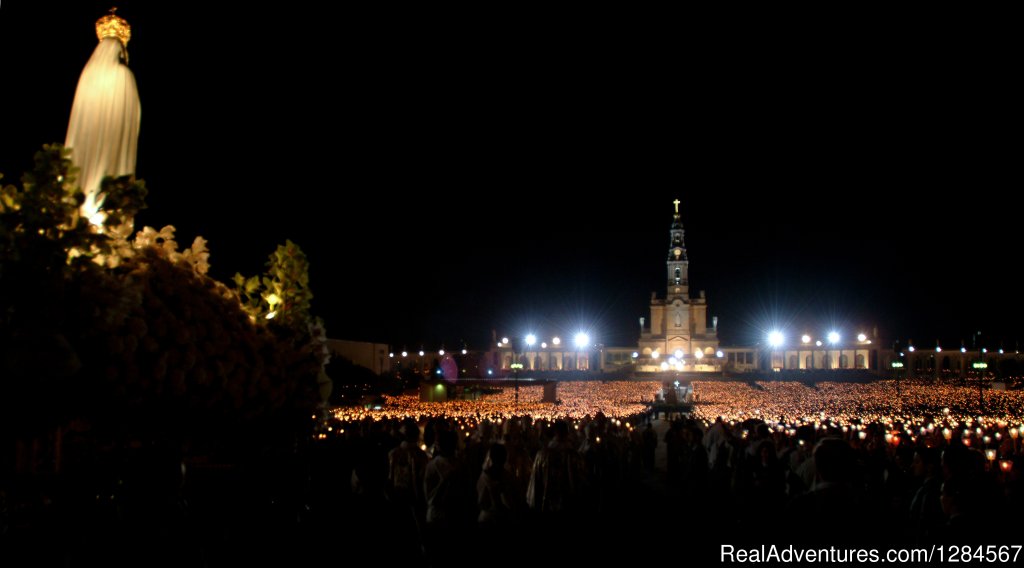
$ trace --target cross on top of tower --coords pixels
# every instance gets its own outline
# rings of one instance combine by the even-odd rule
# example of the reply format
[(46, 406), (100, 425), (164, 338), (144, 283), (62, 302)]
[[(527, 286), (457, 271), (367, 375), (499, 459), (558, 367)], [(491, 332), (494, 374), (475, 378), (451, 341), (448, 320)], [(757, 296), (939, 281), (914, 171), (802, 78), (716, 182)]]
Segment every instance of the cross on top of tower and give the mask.
[(681, 202), (680, 200), (676, 199), (673, 202), (673, 203), (675, 207), (675, 213), (678, 214), (679, 212), (679, 205)]

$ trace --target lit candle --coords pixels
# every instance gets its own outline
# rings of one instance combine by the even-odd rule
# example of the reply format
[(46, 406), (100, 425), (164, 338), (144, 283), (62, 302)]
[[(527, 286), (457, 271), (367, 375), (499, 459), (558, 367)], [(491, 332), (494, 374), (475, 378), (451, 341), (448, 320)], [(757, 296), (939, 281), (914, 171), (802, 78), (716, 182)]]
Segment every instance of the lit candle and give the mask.
[(1000, 460), (999, 465), (1001, 471), (1005, 473), (1012, 471), (1013, 462), (1010, 460)]
[(986, 449), (985, 452), (986, 458), (990, 461), (994, 461), (996, 458), (996, 450), (994, 449)]

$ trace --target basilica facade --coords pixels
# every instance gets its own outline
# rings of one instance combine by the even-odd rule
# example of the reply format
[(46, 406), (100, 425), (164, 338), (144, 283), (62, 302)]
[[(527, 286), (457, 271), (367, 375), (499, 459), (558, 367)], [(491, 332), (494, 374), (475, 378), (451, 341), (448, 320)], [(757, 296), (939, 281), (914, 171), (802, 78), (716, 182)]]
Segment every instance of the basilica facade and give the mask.
[(641, 373), (703, 373), (764, 371), (797, 372), (840, 369), (881, 371), (891, 362), (893, 357), (882, 354), (877, 331), (870, 334), (836, 334), (836, 339), (812, 337), (810, 330), (802, 336), (800, 343), (772, 347), (766, 344), (721, 347), (718, 336), (718, 317), (709, 317), (707, 300), (703, 289), (693, 295), (689, 284), (689, 266), (679, 200), (675, 200), (664, 269), (664, 290), (652, 292), (648, 314), (640, 319), (640, 336), (637, 344), (622, 346), (595, 345), (556, 337), (519, 341), (494, 335), (492, 347), (482, 361), (493, 375), (505, 376), (515, 367), (527, 371), (625, 371)]
[(675, 200), (673, 218), (669, 233), (669, 244), (665, 268), (665, 288), (663, 297), (652, 291), (649, 320), (641, 317), (641, 330), (636, 363), (638, 371), (660, 371), (664, 370), (689, 371), (721, 371), (721, 356), (717, 334), (717, 318), (712, 318), (712, 325), (708, 327), (707, 303), (704, 291), (700, 291), (698, 297), (691, 297), (688, 275), (689, 265), (685, 244), (685, 233), (679, 210), (679, 200)]

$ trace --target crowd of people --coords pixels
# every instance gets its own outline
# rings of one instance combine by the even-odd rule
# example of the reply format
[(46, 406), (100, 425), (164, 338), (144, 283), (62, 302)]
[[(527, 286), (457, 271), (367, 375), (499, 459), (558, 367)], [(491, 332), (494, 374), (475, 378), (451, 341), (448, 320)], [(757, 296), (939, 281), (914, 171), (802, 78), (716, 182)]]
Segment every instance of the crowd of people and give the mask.
[(979, 392), (977, 387), (953, 381), (907, 380), (900, 381), (885, 380), (863, 383), (837, 382), (818, 382), (809, 384), (795, 381), (693, 381), (694, 392), (702, 404), (694, 408), (694, 416), (707, 421), (723, 416), (731, 420), (742, 420), (755, 415), (787, 424), (813, 421), (823, 414), (841, 424), (900, 421), (904, 423), (926, 425), (927, 420), (937, 416), (960, 422), (969, 417), (1020, 424), (1024, 421), (1024, 390), (987, 390)]
[[(435, 560), (451, 552), (453, 535), (473, 535), (459, 540), (462, 550), (471, 541), (480, 544), (497, 542), (529, 526), (536, 530), (566, 522), (576, 522), (586, 514), (601, 518), (623, 506), (622, 495), (630, 481), (639, 480), (642, 470), (653, 471), (656, 436), (651, 425), (642, 426), (598, 414), (578, 420), (535, 420), (530, 416), (474, 420), (437, 416), (418, 423), (413, 418), (380, 420), (368, 419), (344, 424), (345, 434), (327, 439), (332, 451), (321, 455), (345, 457), (353, 509), (365, 512), (391, 511), (386, 522), (403, 528), (402, 533), (410, 536), (405, 545), (417, 544), (428, 558)], [(638, 448), (646, 443), (646, 456)]]
[[(61, 552), (65, 565), (107, 558), (110, 539), (162, 552), (156, 565), (218, 565), (262, 561), (273, 552), (292, 559), (375, 558), (390, 564), (441, 565), (478, 564), (497, 555), (509, 562), (600, 559), (632, 549), (640, 559), (714, 554), (719, 544), (803, 543), (816, 545), (1011, 542), (1014, 514), (1021, 509), (1024, 435), (1017, 392), (985, 393), (986, 416), (969, 415), (977, 395), (955, 385), (901, 385), (898, 401), (893, 383), (867, 384), (828, 384), (696, 382), (693, 391), (702, 395), (688, 414), (682, 404), (666, 419), (653, 419), (651, 403), (672, 384), (648, 383), (560, 385), (561, 405), (535, 402), (541, 395), (521, 388), (519, 409), (543, 408), (517, 413), (511, 388), (489, 401), (464, 401), (432, 405), (407, 398), (394, 399), (403, 409), (341, 410), (325, 415), (316, 436), (290, 451), (251, 455), (235, 464), (206, 463), (183, 455), (182, 448), (142, 446), (90, 453), (69, 443), (68, 468), (52, 487), (37, 490), (50, 504), (19, 510), (0, 508), (0, 544), (69, 542)], [(46, 512), (36, 519), (25, 516), (30, 510)]]
[(625, 417), (640, 415), (662, 390), (662, 383), (655, 381), (565, 381), (557, 383), (558, 403), (542, 403), (543, 387), (535, 385), (519, 387), (518, 404), (514, 388), (506, 388), (469, 400), (452, 399), (445, 402), (422, 402), (417, 394), (405, 394), (398, 396), (384, 396), (384, 403), (378, 407), (346, 407), (337, 409), (331, 414), (336, 420), (351, 421), (366, 418), (381, 420), (410, 417), (420, 420), (435, 416), (444, 416), (462, 419), (475, 419), (482, 416), (495, 420), (518, 416), (528, 415), (538, 420), (570, 419), (577, 420), (600, 412), (608, 416)]
[[(366, 495), (365, 485), (386, 498), (395, 478), (394, 451), (385, 455), (380, 439), (400, 440), (419, 457), (424, 486), (418, 506), (409, 507), (409, 517), (424, 519), (421, 533), (430, 543), (432, 520), (501, 519), (506, 526), (581, 515), (601, 518), (638, 484), (673, 496), (692, 529), (714, 527), (756, 542), (758, 535), (786, 535), (791, 541), (846, 542), (860, 538), (896, 543), (957, 542), (999, 537), (1021, 501), (1020, 479), (1024, 402), (1019, 391), (984, 392), (984, 415), (975, 389), (955, 384), (902, 383), (881, 381), (871, 383), (695, 382), (692, 389), (700, 397), (689, 414), (678, 414), (655, 430), (646, 412), (612, 418), (599, 412), (581, 417), (560, 415), (548, 404), (546, 418), (518, 417), (507, 407), (485, 415), (469, 406), (453, 416), (417, 413), (400, 418), (369, 416), (335, 425), (345, 432), (343, 444), (362, 448), (351, 453), (366, 471), (354, 465), (353, 489)], [(447, 479), (461, 490), (437, 492), (428, 472), (437, 460)], [(430, 513), (439, 494), (443, 504), (461, 494), (460, 515)], [(655, 449), (664, 446), (664, 478), (655, 473)], [(494, 486), (507, 504), (495, 513)], [(476, 504), (473, 508), (473, 481), (477, 483)], [(498, 460), (487, 458), (497, 448)], [(648, 504), (656, 509), (664, 500)]]

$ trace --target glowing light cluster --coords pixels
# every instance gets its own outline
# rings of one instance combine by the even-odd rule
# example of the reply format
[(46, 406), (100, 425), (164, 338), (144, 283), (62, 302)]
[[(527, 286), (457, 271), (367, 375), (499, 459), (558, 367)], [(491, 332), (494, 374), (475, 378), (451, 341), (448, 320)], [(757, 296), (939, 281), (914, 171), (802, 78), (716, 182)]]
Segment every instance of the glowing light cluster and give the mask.
[(515, 405), (514, 388), (505, 388), (495, 394), (473, 401), (454, 400), (441, 403), (422, 403), (416, 395), (385, 396), (385, 404), (377, 410), (345, 408), (335, 410), (333, 414), (336, 419), (343, 421), (351, 421), (369, 418), (375, 420), (398, 419), (409, 417), (419, 420), (432, 417), (505, 419), (518, 415), (529, 415), (536, 419), (549, 420), (564, 419), (579, 419), (601, 412), (610, 418), (630, 418), (646, 412), (647, 407), (661, 390), (661, 383), (654, 381), (615, 381), (607, 382), (579, 381), (559, 382), (558, 389), (559, 404), (539, 402), (543, 396), (543, 387), (533, 385), (519, 388), (519, 406)]
[[(977, 389), (967, 386), (927, 382), (901, 381), (898, 397), (895, 381), (881, 381), (863, 384), (823, 382), (808, 386), (802, 383), (785, 381), (756, 383), (756, 387), (744, 382), (724, 381), (720, 382), (694, 381), (694, 395), (701, 403), (695, 406), (694, 416), (710, 422), (720, 415), (731, 420), (742, 420), (756, 416), (787, 424), (822, 422), (826, 418), (839, 425), (876, 422), (925, 425), (939, 416), (955, 428), (958, 424), (976, 420), (979, 413)], [(985, 421), (1015, 423), (1024, 422), (1024, 391), (992, 391), (985, 394)]]

